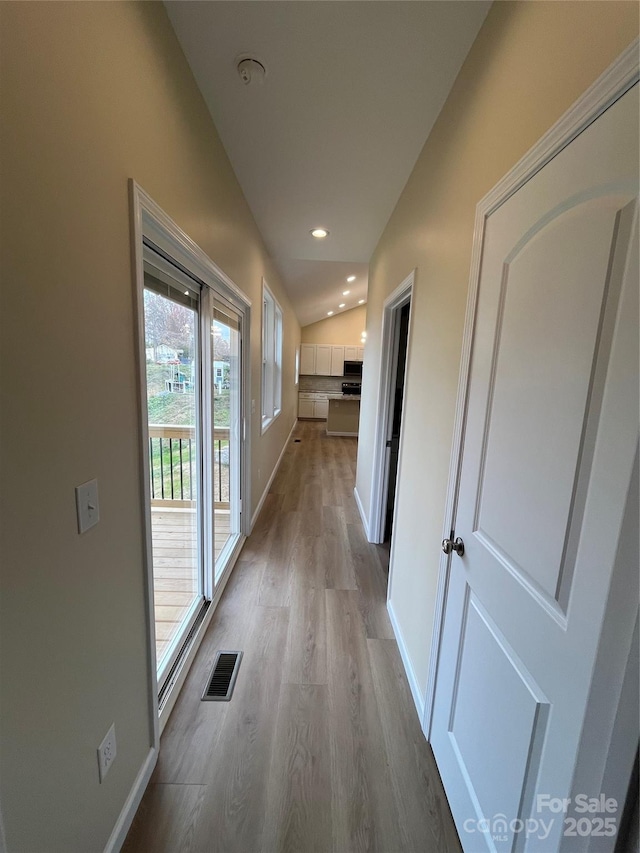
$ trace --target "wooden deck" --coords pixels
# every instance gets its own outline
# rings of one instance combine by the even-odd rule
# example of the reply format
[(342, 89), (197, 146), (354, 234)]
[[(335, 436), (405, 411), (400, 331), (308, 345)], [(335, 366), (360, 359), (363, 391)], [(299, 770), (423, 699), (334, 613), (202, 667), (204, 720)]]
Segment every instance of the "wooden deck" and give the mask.
[[(178, 630), (198, 591), (197, 564), (197, 534), (195, 509), (164, 508), (152, 507), (152, 526), (156, 641), (156, 654), (159, 661)], [(229, 510), (215, 510), (215, 558), (217, 558), (229, 535)]]

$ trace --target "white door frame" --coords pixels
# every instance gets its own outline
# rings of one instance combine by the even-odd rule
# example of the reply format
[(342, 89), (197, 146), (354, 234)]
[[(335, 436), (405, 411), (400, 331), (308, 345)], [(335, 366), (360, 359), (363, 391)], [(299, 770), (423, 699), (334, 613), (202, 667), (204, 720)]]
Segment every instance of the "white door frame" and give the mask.
[[(450, 463), (443, 531), (443, 538), (449, 538), (456, 516), (463, 443), (465, 432), (472, 346), (475, 326), (481, 255), (487, 218), (639, 80), (638, 50), (639, 42), (637, 38), (575, 103), (568, 111), (478, 204), (476, 210), (470, 277), (456, 408), (453, 447)], [(423, 730), (430, 740), (434, 700), (449, 575), (449, 558), (441, 553), (430, 662), (423, 720)], [(608, 608), (606, 619), (615, 618)]]
[[(408, 302), (412, 301), (415, 273), (415, 268), (384, 301), (383, 309), (381, 343), (381, 364), (377, 402), (377, 411), (381, 413), (376, 425), (370, 505), (369, 542), (379, 544), (384, 541), (389, 465), (389, 450), (386, 446), (391, 423), (393, 399), (393, 382), (397, 365), (397, 343), (399, 310)], [(407, 346), (407, 361), (411, 331), (412, 309), (410, 307), (409, 328)], [(402, 434), (401, 432), (399, 455), (402, 445)]]
[[(130, 195), (136, 317), (139, 400), (146, 400), (146, 365), (143, 294), (144, 289), (143, 238), (147, 238), (211, 289), (222, 289), (231, 303), (236, 305), (243, 318), (241, 333), (241, 361), (243, 389), (242, 404), (243, 425), (250, 410), (251, 383), (250, 370), (250, 319), (251, 301), (235, 284), (200, 248), (151, 198), (134, 180), (129, 180)], [(241, 537), (229, 561), (229, 566), (219, 581), (214, 593), (205, 587), (205, 592), (213, 598), (179, 672), (172, 677), (169, 698), (159, 710), (154, 616), (151, 505), (147, 487), (150, 477), (148, 453), (149, 440), (146, 413), (140, 403), (139, 417), (141, 458), (141, 505), (144, 528), (144, 553), (149, 670), (148, 675), (148, 688), (151, 730), (153, 734), (152, 748), (158, 750), (160, 734), (197, 650), (245, 538), (250, 531), (249, 507), (251, 490), (250, 467), (250, 430), (242, 426), (241, 437), (243, 464), (241, 473), (243, 506), (241, 517)], [(208, 420), (212, 413), (203, 412), (203, 436), (209, 435)]]

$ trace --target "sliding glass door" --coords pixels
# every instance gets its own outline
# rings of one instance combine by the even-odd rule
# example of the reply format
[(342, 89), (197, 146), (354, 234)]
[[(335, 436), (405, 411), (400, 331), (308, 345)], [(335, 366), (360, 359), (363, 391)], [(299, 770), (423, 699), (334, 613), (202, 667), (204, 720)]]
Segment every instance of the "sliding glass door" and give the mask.
[(200, 287), (161, 259), (148, 253), (145, 263), (144, 303), (148, 425), (156, 654), (159, 684), (164, 681), (204, 603), (204, 560), (201, 518), (203, 489), (202, 478), (201, 380), (201, 348), (200, 344), (201, 306)]
[(242, 430), (242, 346), (243, 312), (225, 297), (222, 283), (219, 291), (207, 286), (146, 244), (144, 251), (144, 332), (145, 336), (149, 483), (157, 673), (160, 692), (186, 647), (193, 629), (211, 600), (241, 536)]
[(211, 328), (213, 366), (211, 395), (213, 434), (213, 478), (214, 490), (213, 513), (215, 578), (216, 584), (225, 569), (231, 552), (240, 533), (241, 501), (240, 493), (241, 475), (240, 445), (241, 429), (241, 314), (217, 296), (214, 300)]

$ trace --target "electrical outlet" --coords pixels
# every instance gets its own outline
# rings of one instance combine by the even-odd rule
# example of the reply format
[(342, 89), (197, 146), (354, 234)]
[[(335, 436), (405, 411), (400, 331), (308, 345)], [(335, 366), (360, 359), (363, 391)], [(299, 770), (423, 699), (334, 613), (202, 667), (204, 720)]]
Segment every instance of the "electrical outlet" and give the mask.
[(115, 725), (114, 722), (105, 736), (97, 751), (98, 755), (99, 777), (100, 783), (103, 782), (111, 765), (115, 759), (117, 752), (116, 746)]

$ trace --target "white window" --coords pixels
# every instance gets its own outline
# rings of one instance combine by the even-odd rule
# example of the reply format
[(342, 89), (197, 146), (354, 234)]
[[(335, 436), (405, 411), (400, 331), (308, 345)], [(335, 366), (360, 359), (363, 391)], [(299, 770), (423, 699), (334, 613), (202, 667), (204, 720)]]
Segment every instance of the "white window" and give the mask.
[(282, 386), (282, 324), (282, 310), (265, 282), (263, 280), (262, 344), (262, 431), (264, 432), (281, 411)]

